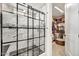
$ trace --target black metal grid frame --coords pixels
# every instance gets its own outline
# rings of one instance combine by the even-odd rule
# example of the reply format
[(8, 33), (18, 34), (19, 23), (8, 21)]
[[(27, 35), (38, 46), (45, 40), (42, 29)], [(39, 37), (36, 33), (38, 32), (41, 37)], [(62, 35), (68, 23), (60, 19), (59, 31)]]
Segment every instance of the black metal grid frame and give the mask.
[(3, 20), (2, 15), (2, 3), (0, 7), (1, 7), (1, 13), (0, 11), (1, 15), (0, 13), (1, 17), (0, 16), (1, 20), (0, 19), (1, 23), (1, 57), (2, 55), (2, 38), (3, 40), (2, 35), (3, 35), (2, 30), (2, 18)]
[[(16, 6), (16, 10), (17, 8), (16, 13), (17, 11), (16, 18), (16, 24), (17, 26), (15, 27), (11, 27), (3, 26), (3, 16), (2, 18), (3, 14), (2, 12), (7, 12), (8, 13), (15, 14), (13, 12), (2, 10), (2, 3), (1, 6), (1, 15), (0, 13), (1, 17), (1, 56), (3, 56), (2, 53), (3, 48), (2, 50), (3, 44), (4, 44), (16, 42), (16, 46), (17, 44), (16, 48), (17, 52), (16, 50), (17, 55), (16, 53), (17, 57), (19, 55), (18, 48), (18, 42), (25, 41), (27, 41), (27, 56), (29, 56), (29, 50), (28, 52), (29, 48), (29, 41), (32, 40), (32, 45), (35, 45), (34, 44), (34, 42), (35, 38), (39, 38), (39, 45), (38, 47), (34, 47), (32, 46), (32, 50), (31, 48), (32, 52), (32, 56), (36, 56), (34, 55), (34, 51), (35, 53), (34, 48), (39, 48), (39, 54), (38, 55), (42, 54), (40, 52), (40, 46), (43, 46), (44, 46), (44, 51), (42, 52), (45, 52), (45, 17), (45, 13), (38, 10), (34, 8), (31, 8), (33, 7), (28, 5), (27, 7), (23, 4), (17, 3)], [(18, 8), (19, 6), (18, 5), (22, 6), (28, 9), (27, 10), (27, 11), (29, 15), (29, 9), (33, 10), (32, 11), (32, 17), (29, 16), (21, 15), (27, 17), (27, 27), (19, 27), (18, 24), (18, 19), (19, 21), (18, 16), (18, 11), (19, 13)], [(4, 42), (3, 41), (3, 30), (4, 28), (15, 29), (16, 29), (16, 41)], [(22, 40), (18, 40), (18, 34), (19, 36), (18, 31), (20, 29), (27, 29), (27, 39)], [(39, 28), (34, 28), (34, 27), (34, 23), (35, 25), (34, 20), (38, 20), (39, 22)], [(39, 37), (34, 37), (34, 30), (37, 29), (39, 30)], [(39, 14), (39, 19), (36, 19), (34, 16), (34, 12), (40, 13)], [(32, 26), (33, 28), (30, 28), (29, 25), (29, 21), (30, 17), (32, 20)], [(40, 28), (40, 21), (44, 22), (44, 28)], [(32, 38), (29, 37), (29, 29), (32, 29)], [(44, 36), (40, 36), (40, 30), (43, 29), (44, 31)], [(40, 45), (40, 41), (41, 39), (40, 38), (44, 38), (44, 44), (42, 44)], [(41, 20), (40, 18), (40, 14), (43, 14), (44, 16), (44, 20)]]

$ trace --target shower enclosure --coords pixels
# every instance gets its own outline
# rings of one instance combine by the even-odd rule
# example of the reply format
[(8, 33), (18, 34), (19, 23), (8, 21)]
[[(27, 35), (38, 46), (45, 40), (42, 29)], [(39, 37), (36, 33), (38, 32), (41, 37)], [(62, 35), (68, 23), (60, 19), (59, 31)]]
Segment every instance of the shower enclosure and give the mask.
[(39, 56), (41, 54), (45, 52), (45, 13), (38, 10), (29, 5), (27, 5), (24, 3), (4, 3), (0, 4), (0, 55), (3, 56)]

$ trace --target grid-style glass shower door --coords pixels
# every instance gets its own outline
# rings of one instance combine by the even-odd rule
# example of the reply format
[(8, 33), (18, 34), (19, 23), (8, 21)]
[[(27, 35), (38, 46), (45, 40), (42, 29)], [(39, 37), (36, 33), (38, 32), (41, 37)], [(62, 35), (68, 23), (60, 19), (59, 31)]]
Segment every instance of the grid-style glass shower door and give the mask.
[(45, 16), (44, 12), (42, 12), (34, 8), (31, 7), (33, 6), (25, 5), (25, 3), (21, 4), (22, 3), (14, 3), (16, 4), (10, 3), (3, 3), (1, 4), (0, 5), (0, 55), (3, 56), (37, 56), (45, 52)]

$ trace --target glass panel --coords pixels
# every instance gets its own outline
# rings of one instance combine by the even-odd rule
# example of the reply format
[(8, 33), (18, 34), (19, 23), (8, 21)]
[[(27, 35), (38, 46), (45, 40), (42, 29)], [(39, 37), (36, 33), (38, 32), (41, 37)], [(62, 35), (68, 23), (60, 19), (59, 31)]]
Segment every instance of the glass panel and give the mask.
[(34, 37), (39, 37), (39, 29), (34, 29)]
[(27, 40), (19, 42), (18, 43), (18, 52), (19, 56), (26, 56), (27, 54)]
[(27, 8), (26, 7), (28, 6), (25, 7), (19, 4), (18, 5), (18, 14), (21, 15), (27, 16)]
[(40, 14), (40, 20), (44, 20), (44, 14)]
[(39, 38), (35, 38), (34, 40), (34, 44), (35, 46), (39, 46)]
[(0, 57), (1, 55), (1, 23), (0, 25)]
[(44, 37), (43, 37), (41, 38), (40, 39), (40, 45), (44, 44)]
[[(26, 51), (22, 53), (19, 53), (18, 56), (27, 56), (27, 52)], [(22, 51), (23, 51), (23, 50), (22, 49)]]
[(16, 29), (14, 29), (4, 28), (3, 31), (3, 42), (5, 42), (16, 41)]
[(40, 36), (44, 36), (44, 29), (40, 29)]
[(25, 16), (18, 15), (18, 26), (21, 27), (27, 27), (27, 17)]
[(39, 28), (39, 20), (34, 20), (34, 26), (35, 28)]
[[(1, 56), (1, 28), (0, 28), (0, 56)], [(1, 24), (0, 24), (1, 25)], [(1, 27), (1, 26), (0, 26)]]
[(39, 19), (39, 12), (34, 11), (34, 17), (35, 19)]
[(32, 29), (29, 29), (29, 38), (33, 38), (32, 35)]
[(19, 32), (18, 36), (18, 40), (26, 40), (27, 38), (27, 29), (18, 29), (18, 34)]
[(46, 46), (43, 45), (41, 46), (40, 47), (40, 54), (44, 53), (44, 47)]
[(39, 47), (35, 47), (37, 48), (34, 48), (34, 56), (38, 56), (39, 54)]
[(17, 15), (13, 14), (7, 12), (3, 12), (3, 26), (11, 27), (15, 27), (16, 25), (16, 16)]
[(40, 21), (40, 28), (44, 28), (44, 22), (42, 21)]
[(2, 3), (2, 10), (13, 12), (16, 12), (16, 3)]
[(32, 11), (33, 10), (29, 9), (29, 17), (32, 17)]
[[(35, 56), (39, 55), (39, 51), (40, 50), (40, 53), (40, 54), (44, 52), (44, 45), (43, 45), (41, 44), (45, 44), (44, 43), (44, 37), (42, 38), (40, 38), (40, 41), (40, 43), (39, 41), (39, 30), (40, 30), (40, 36), (44, 36), (44, 30), (45, 29), (40, 29), (39, 28), (44, 28), (44, 22), (42, 21), (40, 21), (40, 27), (39, 26), (39, 12), (34, 11), (34, 15), (32, 15), (32, 11), (33, 10), (29, 9), (29, 17), (35, 16), (33, 17), (37, 19), (36, 21), (34, 18), (34, 29), (35, 27), (34, 32), (34, 37), (38, 37), (38, 38), (31, 39), (33, 38), (33, 32), (32, 34), (33, 29), (29, 29), (29, 38), (32, 38), (28, 40), (28, 47), (27, 44), (27, 37), (28, 33), (27, 35), (27, 29), (22, 29), (18, 29), (18, 41), (19, 39), (18, 44), (18, 55), (21, 56), (27, 56), (27, 47), (29, 50), (28, 49), (29, 56), (32, 56), (33, 52), (33, 49), (34, 49), (34, 54)], [(16, 42), (12, 43), (3, 44), (2, 49), (3, 49), (2, 52), (3, 57), (4, 56), (8, 56), (8, 55), (12, 56), (16, 56), (17, 52), (17, 48), (15, 47), (17, 47), (16, 40), (17, 39), (16, 36), (17, 34), (16, 29), (10, 28), (4, 28), (3, 31), (3, 43), (13, 41), (14, 41)], [(2, 11), (3, 9), (3, 26), (12, 27), (16, 27), (17, 22), (15, 21), (17, 20), (16, 17), (16, 4), (11, 4), (13, 3), (9, 4), (11, 3), (5, 3), (7, 4), (3, 4)], [(19, 13), (18, 18), (18, 26), (21, 27), (26, 27), (27, 28), (27, 18), (28, 14), (27, 16), (28, 12), (27, 14), (27, 8), (23, 6), (22, 7), (19, 3), (18, 8), (18, 12), (19, 10), (18, 15)], [(32, 28), (33, 24), (32, 25), (32, 20), (33, 19), (29, 18), (29, 28)], [(40, 14), (40, 20), (44, 20), (44, 15), (42, 14)], [(43, 46), (41, 46), (40, 47), (40, 49), (39, 48), (39, 43)], [(20, 40), (24, 40), (25, 41), (20, 41)], [(38, 29), (36, 29), (37, 27)], [(34, 46), (33, 44), (34, 42)], [(35, 47), (33, 48), (31, 47)]]
[(33, 27), (32, 21), (31, 17), (30, 19), (29, 17), (29, 28), (33, 28), (32, 25)]
[(32, 50), (32, 49), (28, 51), (30, 57), (31, 56), (32, 56), (33, 51)]
[(32, 42), (33, 44), (33, 39), (29, 40), (29, 49), (32, 49), (33, 45)]
[(13, 43), (3, 44), (2, 49), (2, 55), (5, 56), (16, 56), (17, 54), (16, 45), (17, 47), (16, 43), (17, 42)]
[(0, 57), (1, 55), (1, 3), (0, 5)]

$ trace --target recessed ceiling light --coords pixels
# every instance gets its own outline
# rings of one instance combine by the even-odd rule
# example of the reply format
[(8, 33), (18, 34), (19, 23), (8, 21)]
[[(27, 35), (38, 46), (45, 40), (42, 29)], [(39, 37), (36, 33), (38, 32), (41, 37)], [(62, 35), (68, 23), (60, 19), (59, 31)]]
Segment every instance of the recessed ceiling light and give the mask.
[(57, 6), (53, 7), (62, 13), (64, 13), (64, 11), (58, 7)]

